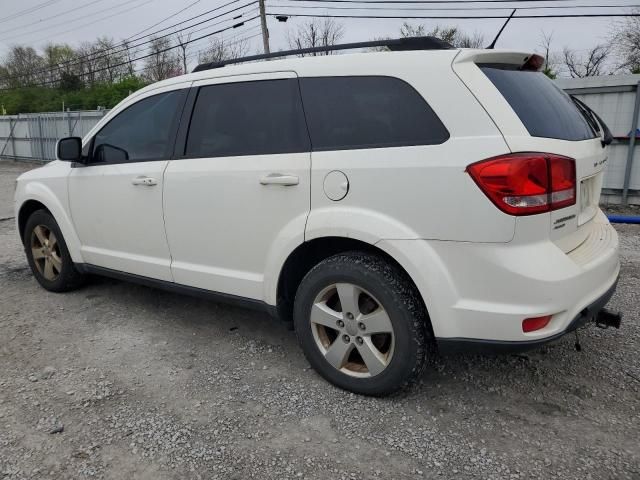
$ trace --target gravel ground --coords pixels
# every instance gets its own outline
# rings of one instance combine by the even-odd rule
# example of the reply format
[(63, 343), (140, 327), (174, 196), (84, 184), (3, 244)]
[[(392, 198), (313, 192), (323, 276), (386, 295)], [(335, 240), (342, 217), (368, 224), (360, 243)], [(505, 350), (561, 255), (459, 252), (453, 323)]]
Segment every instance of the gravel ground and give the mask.
[[(415, 388), (391, 398), (375, 399), (355, 396), (330, 386), (310, 369), (298, 347), (293, 333), (263, 314), (99, 278), (79, 291), (63, 295), (47, 293), (31, 277), (11, 219), (0, 221), (0, 479), (80, 478), (131, 479), (327, 479), (485, 478), (640, 479), (640, 320), (637, 307), (640, 271), (640, 227), (619, 225), (623, 266), (618, 291), (609, 305), (625, 313), (621, 330), (581, 330), (582, 353), (575, 352), (573, 336), (524, 355), (495, 357), (463, 356), (435, 359)], [(24, 167), (0, 162), (0, 219), (11, 215), (13, 180)]]

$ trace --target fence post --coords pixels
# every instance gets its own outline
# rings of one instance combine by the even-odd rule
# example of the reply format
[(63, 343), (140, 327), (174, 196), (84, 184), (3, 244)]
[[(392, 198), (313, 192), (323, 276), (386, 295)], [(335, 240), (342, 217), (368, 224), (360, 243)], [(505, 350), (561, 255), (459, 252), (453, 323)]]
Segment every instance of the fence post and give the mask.
[(634, 158), (634, 154), (638, 124), (640, 113), (640, 80), (636, 86), (635, 104), (632, 118), (632, 122), (628, 150), (627, 159), (625, 167), (625, 171), (622, 198), (622, 205), (628, 205), (628, 191), (631, 178), (632, 166)]
[(39, 113), (37, 118), (38, 124), (39, 135), (40, 155), (40, 159), (43, 160), (45, 159), (44, 144), (43, 132), (42, 127), (42, 119), (40, 114)]
[[(11, 140), (11, 144), (12, 154), (15, 160), (17, 156), (15, 144), (15, 138), (14, 131), (16, 127), (18, 122), (18, 118), (10, 118), (10, 131), (9, 136)], [(12, 122), (14, 122), (14, 123), (12, 127)]]

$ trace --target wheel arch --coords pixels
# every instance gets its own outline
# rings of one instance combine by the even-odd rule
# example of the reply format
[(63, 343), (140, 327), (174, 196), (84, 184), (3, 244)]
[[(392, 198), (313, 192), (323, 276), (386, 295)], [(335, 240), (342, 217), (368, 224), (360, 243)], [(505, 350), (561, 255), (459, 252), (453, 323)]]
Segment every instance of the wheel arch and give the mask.
[(17, 221), (20, 238), (23, 245), (25, 244), (24, 232), (27, 222), (30, 216), (35, 212), (39, 210), (44, 210), (51, 214), (51, 211), (44, 204), (37, 200), (29, 199), (22, 204), (19, 210)]
[(351, 251), (359, 251), (378, 255), (389, 262), (405, 275), (407, 279), (416, 289), (422, 302), (423, 307), (428, 314), (428, 309), (420, 290), (407, 270), (389, 253), (375, 245), (358, 239), (338, 236), (318, 237), (300, 244), (291, 252), (285, 261), (279, 273), (277, 285), (276, 304), (279, 317), (286, 322), (291, 322), (293, 318), (293, 303), (298, 286), (304, 277), (313, 267), (326, 258), (341, 253)]
[(54, 219), (58, 225), (64, 237), (70, 255), (74, 263), (83, 263), (80, 246), (81, 245), (69, 215), (63, 204), (54, 193), (51, 189), (38, 182), (33, 182), (28, 184), (18, 197), (20, 206), (17, 210), (17, 215), (16, 222), (21, 241), (24, 245), (24, 230), (29, 217), (32, 214), (36, 211), (42, 209), (48, 212)]

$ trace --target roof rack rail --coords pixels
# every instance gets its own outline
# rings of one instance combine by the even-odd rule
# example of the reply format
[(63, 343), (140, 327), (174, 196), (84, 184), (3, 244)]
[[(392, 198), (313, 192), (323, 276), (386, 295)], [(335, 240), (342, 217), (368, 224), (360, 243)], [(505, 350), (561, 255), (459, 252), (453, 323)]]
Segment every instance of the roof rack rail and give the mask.
[(454, 48), (451, 44), (435, 37), (424, 36), (422, 37), (416, 37), (393, 39), (333, 45), (281, 51), (268, 54), (262, 54), (249, 56), (217, 62), (204, 63), (197, 66), (192, 72), (195, 72), (218, 68), (229, 65), (259, 60), (298, 55), (364, 48), (385, 47), (392, 51), (425, 50), (441, 50)]

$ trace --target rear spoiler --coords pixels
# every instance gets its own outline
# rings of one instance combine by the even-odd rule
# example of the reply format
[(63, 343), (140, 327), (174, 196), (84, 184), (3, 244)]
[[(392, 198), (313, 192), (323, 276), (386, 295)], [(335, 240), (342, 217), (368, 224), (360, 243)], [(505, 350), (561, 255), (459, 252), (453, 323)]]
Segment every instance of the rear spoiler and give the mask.
[(514, 69), (518, 69), (534, 71), (540, 71), (544, 64), (544, 57), (531, 52), (526, 52), (503, 50), (488, 50), (461, 49), (452, 62), (455, 64), (465, 63), (506, 65), (513, 65)]

